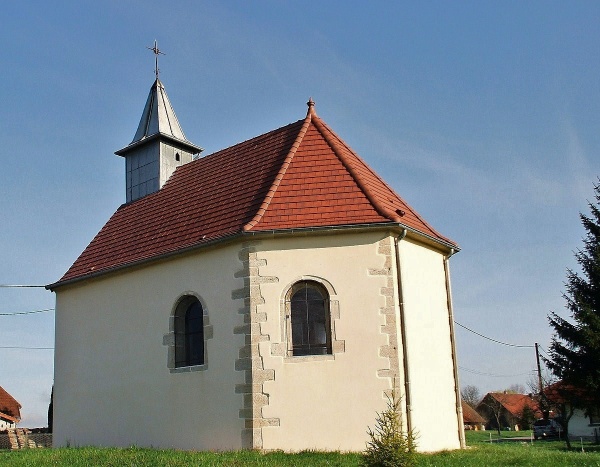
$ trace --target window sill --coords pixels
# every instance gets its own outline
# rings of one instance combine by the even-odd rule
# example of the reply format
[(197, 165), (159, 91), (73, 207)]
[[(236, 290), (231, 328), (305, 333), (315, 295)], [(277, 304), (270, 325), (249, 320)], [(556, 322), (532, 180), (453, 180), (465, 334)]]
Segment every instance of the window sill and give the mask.
[(296, 363), (312, 361), (322, 361), (335, 360), (335, 354), (326, 354), (324, 355), (312, 355), (292, 356), (288, 356), (284, 357), (284, 362)]
[(206, 364), (199, 365), (187, 366), (172, 368), (169, 369), (171, 374), (172, 373), (183, 373), (200, 371), (204, 371), (208, 369), (208, 365), (205, 363)]

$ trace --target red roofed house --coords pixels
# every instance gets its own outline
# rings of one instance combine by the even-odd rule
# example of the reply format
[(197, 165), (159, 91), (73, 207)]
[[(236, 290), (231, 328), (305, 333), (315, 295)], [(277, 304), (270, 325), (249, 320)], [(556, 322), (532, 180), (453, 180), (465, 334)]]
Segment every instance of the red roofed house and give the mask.
[(569, 417), (568, 424), (568, 429), (569, 437), (577, 439), (581, 438), (597, 440), (600, 438), (600, 407), (596, 407), (592, 404), (586, 409), (571, 407), (571, 405), (565, 396), (569, 393), (575, 393), (577, 399), (583, 404), (589, 400), (585, 392), (581, 390), (577, 390), (572, 386), (564, 384), (561, 380), (544, 388), (544, 395), (551, 407), (552, 411), (550, 416), (558, 417), (559, 422), (561, 417)]
[(431, 227), (317, 116), (312, 100), (305, 118), (205, 157), (195, 157), (202, 149), (186, 140), (160, 80), (153, 84), (135, 138), (118, 153), (126, 161), (126, 199), (61, 279), (47, 287), (56, 292), (56, 341), (54, 409), (54, 441), (56, 445), (132, 445), (194, 449), (364, 450), (367, 426), (374, 426), (376, 412), (385, 408), (385, 395), (395, 386), (403, 398), (406, 425), (419, 432), (419, 448), (425, 451), (458, 448), (464, 443), (454, 343), (448, 259), (459, 247)]
[(21, 405), (5, 390), (0, 385), (0, 431), (16, 427), (21, 418), (20, 413)]
[[(488, 421), (488, 428), (497, 429), (499, 423), (501, 429), (508, 427), (511, 429), (523, 429), (523, 425), (531, 422), (536, 419), (541, 418), (543, 414), (540, 410), (537, 402), (528, 395), (502, 392), (493, 392), (487, 394), (478, 405), (476, 411)], [(528, 417), (531, 420), (523, 420)]]

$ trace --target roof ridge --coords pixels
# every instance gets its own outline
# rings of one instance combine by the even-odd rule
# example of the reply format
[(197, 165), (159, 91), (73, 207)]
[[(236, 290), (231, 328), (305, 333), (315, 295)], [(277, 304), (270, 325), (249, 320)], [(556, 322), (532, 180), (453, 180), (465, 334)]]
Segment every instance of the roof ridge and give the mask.
[[(185, 170), (192, 170), (192, 168), (195, 164), (199, 164), (201, 160), (205, 161), (226, 151), (231, 150), (241, 145), (246, 144), (258, 139), (266, 137), (272, 134), (294, 125), (295, 125), (302, 120), (297, 120), (297, 121), (290, 123), (278, 128), (268, 131), (265, 133), (240, 141), (229, 146), (215, 151), (211, 153), (196, 158), (189, 163), (178, 166), (174, 172), (180, 173)], [(158, 194), (161, 190), (157, 192), (151, 193), (142, 198), (131, 202), (122, 203), (117, 210), (121, 208), (138, 202), (139, 200), (146, 199), (153, 195)], [(173, 179), (172, 175), (165, 183), (164, 187)]]
[(308, 103), (309, 109), (302, 125), (295, 140), (290, 149), (265, 197), (252, 220), (244, 225), (242, 229), (244, 231), (249, 231), (261, 220), (281, 182), (293, 158), (305, 135), (314, 114), (314, 103), (311, 98)]
[[(313, 122), (321, 134), (353, 178), (364, 193), (369, 201), (380, 215), (396, 222), (401, 222), (400, 216), (392, 212), (385, 207), (381, 205), (376, 195), (365, 182), (360, 174), (355, 169), (340, 149), (341, 144), (354, 155), (368, 169), (373, 172), (351, 148), (345, 143), (313, 112), (314, 118)], [(331, 136), (335, 136), (335, 139)]]
[[(303, 119), (299, 119), (295, 121), (274, 129), (268, 131), (262, 134), (256, 135), (240, 141), (230, 145), (224, 148), (219, 149), (211, 153), (199, 157), (191, 162), (196, 162), (199, 160), (205, 160), (214, 156), (233, 149), (238, 146), (252, 142), (252, 141), (264, 138), (281, 131), (287, 128), (295, 125), (299, 123)], [(189, 163), (178, 167), (184, 167), (189, 166)]]

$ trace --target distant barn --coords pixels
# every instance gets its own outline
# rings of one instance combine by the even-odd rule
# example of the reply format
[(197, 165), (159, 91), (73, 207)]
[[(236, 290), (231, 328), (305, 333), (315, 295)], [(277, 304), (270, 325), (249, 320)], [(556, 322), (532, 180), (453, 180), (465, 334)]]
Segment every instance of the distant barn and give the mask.
[(16, 399), (0, 386), (0, 431), (13, 428), (19, 423), (21, 419), (20, 410), (22, 406)]
[(463, 422), (465, 430), (478, 430), (485, 429), (486, 420), (473, 408), (466, 402), (462, 401), (462, 406)]

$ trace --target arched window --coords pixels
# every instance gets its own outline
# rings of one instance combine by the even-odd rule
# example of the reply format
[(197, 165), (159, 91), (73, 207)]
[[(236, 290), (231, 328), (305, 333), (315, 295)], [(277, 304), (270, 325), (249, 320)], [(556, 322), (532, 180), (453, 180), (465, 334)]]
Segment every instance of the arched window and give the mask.
[(186, 296), (181, 300), (176, 309), (175, 314), (175, 366), (178, 367), (201, 365), (205, 364), (204, 345), (204, 318), (202, 305), (196, 297)]
[(288, 335), (291, 339), (291, 352), (293, 356), (312, 355), (323, 355), (332, 353), (331, 336), (331, 321), (329, 296), (326, 289), (314, 281), (302, 281), (293, 285), (290, 290), (286, 301), (288, 318), (289, 318)]

